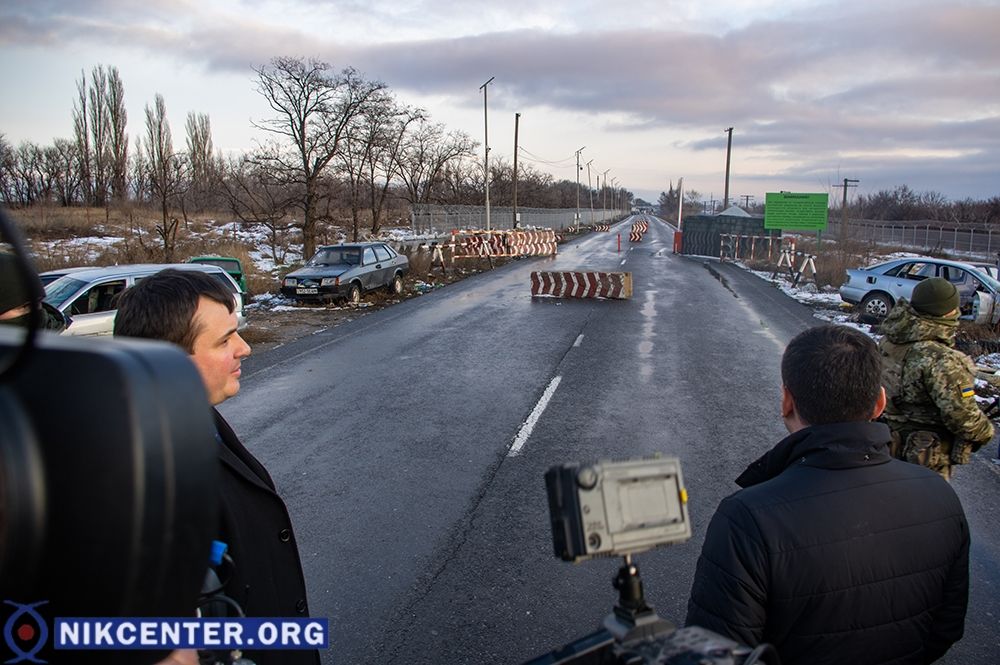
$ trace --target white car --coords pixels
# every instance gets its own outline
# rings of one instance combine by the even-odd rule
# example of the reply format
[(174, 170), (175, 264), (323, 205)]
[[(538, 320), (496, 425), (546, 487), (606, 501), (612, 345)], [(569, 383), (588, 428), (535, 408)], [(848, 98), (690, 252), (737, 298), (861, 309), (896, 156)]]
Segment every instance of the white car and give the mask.
[(71, 319), (71, 325), (62, 333), (69, 335), (103, 336), (112, 334), (116, 312), (114, 297), (141, 279), (167, 268), (204, 272), (219, 280), (233, 293), (240, 328), (244, 328), (243, 297), (238, 285), (225, 270), (214, 265), (183, 263), (179, 264), (142, 264), (92, 268), (76, 270), (45, 285), (45, 300)]

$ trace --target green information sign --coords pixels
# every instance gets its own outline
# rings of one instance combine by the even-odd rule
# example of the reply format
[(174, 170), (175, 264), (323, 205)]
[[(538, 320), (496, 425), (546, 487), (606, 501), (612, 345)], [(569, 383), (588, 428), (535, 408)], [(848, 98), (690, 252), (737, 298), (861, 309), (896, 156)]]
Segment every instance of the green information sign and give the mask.
[(827, 229), (828, 215), (828, 193), (801, 193), (779, 192), (781, 193), (766, 193), (764, 229), (781, 229), (812, 230), (821, 231)]

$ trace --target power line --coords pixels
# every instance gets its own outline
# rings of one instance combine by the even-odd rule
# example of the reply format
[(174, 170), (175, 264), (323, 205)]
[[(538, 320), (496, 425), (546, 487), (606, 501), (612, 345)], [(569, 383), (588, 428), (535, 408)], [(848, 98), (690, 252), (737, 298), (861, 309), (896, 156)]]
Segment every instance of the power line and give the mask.
[(530, 161), (551, 165), (562, 166), (568, 167), (573, 166), (576, 158), (576, 153), (566, 158), (558, 160), (548, 160), (533, 153), (522, 146), (519, 147), (519, 152), (533, 158)]

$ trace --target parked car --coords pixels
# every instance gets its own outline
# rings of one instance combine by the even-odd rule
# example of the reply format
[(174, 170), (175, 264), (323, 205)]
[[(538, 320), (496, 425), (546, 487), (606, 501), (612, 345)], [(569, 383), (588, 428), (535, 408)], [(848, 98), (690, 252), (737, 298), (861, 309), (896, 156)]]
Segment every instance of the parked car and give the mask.
[(351, 303), (358, 303), (364, 293), (380, 288), (386, 288), (390, 293), (401, 294), (403, 287), (403, 278), (409, 269), (408, 259), (383, 242), (368, 242), (333, 245), (320, 247), (313, 257), (301, 268), (286, 275), (282, 281), (281, 292), (286, 296), (302, 300), (344, 300)]
[(44, 286), (57, 279), (71, 273), (90, 269), (85, 267), (72, 267), (68, 268), (61, 268), (43, 272), (39, 274), (39, 276)]
[(176, 264), (141, 264), (91, 268), (73, 271), (45, 285), (45, 300), (65, 315), (71, 317), (72, 322), (63, 334), (95, 336), (112, 334), (116, 312), (115, 296), (142, 279), (166, 268), (202, 271), (218, 279), (233, 293), (240, 328), (245, 325), (242, 294), (237, 284), (225, 270), (216, 266), (186, 263)]
[(242, 293), (246, 295), (247, 291), (246, 280), (241, 261), (238, 258), (213, 255), (207, 256), (198, 256), (188, 259), (188, 263), (195, 263), (207, 265), (214, 265), (226, 270), (239, 286)]
[(851, 269), (847, 271), (847, 280), (838, 292), (844, 301), (858, 306), (863, 317), (880, 320), (886, 316), (899, 298), (911, 299), (913, 289), (920, 281), (929, 277), (942, 277), (952, 282), (959, 291), (962, 318), (972, 320), (978, 323), (996, 323), (1000, 318), (1000, 306), (994, 306), (1000, 299), (1000, 282), (979, 268), (968, 263), (925, 257), (907, 257), (877, 264), (868, 268)]

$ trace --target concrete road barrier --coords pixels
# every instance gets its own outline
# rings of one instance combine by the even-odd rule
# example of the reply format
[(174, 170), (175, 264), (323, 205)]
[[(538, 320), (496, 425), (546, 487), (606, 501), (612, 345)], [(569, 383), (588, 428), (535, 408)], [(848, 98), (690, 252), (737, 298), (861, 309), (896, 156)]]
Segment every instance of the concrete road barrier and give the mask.
[(537, 271), (531, 273), (531, 282), (532, 296), (545, 296), (561, 298), (583, 298), (626, 299), (632, 297), (632, 276), (630, 272), (618, 273), (590, 272), (571, 272)]

